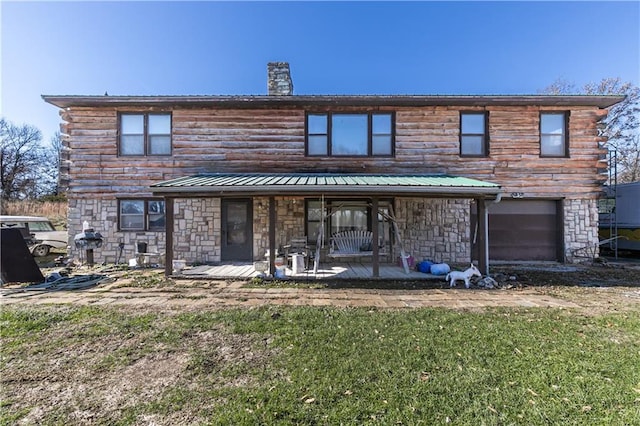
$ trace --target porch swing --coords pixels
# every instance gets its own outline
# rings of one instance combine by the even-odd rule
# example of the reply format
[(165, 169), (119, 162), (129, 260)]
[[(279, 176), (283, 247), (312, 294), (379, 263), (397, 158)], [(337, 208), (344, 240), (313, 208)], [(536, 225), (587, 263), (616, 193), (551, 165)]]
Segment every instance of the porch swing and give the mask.
[[(341, 233), (336, 233), (332, 238), (336, 238), (337, 234), (340, 240), (336, 242), (343, 251), (343, 255), (334, 255), (331, 257), (349, 257), (368, 256), (373, 254), (373, 251), (367, 250), (362, 251), (361, 249), (368, 244), (372, 247), (372, 231), (344, 231)], [(326, 220), (341, 210), (344, 204), (338, 205), (329, 215), (325, 214), (325, 204), (324, 193), (321, 196), (321, 219), (318, 229), (313, 273), (317, 275), (321, 254), (321, 249), (325, 248), (325, 226)], [(407, 257), (394, 214), (392, 205), (389, 205), (389, 214), (378, 208), (377, 213), (392, 224), (393, 232), (400, 250), (401, 259), (404, 270), (407, 275), (411, 272), (407, 261)], [(370, 202), (368, 206), (373, 207)]]

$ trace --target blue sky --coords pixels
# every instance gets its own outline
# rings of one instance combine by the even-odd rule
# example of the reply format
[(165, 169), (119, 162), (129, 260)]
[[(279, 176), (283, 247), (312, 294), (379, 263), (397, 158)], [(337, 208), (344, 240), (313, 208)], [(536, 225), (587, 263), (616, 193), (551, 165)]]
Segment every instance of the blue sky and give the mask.
[(215, 94), (266, 94), (266, 64), (270, 61), (290, 62), (295, 94), (534, 94), (560, 77), (580, 85), (609, 76), (640, 84), (640, 2), (334, 2), (35, 2), (1, 1), (1, 115), (17, 124), (28, 123), (40, 128), (48, 141), (60, 122), (57, 109), (41, 100), (41, 94), (109, 95)]

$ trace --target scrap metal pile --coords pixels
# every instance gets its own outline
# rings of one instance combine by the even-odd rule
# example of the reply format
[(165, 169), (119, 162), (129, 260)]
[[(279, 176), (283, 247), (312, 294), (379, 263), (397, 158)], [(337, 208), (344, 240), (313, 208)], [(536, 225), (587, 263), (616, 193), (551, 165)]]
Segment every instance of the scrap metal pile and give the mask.
[(115, 280), (107, 276), (98, 274), (82, 275), (70, 277), (63, 277), (58, 274), (52, 274), (45, 282), (33, 284), (18, 288), (6, 289), (2, 289), (1, 292), (3, 296), (8, 296), (13, 294), (22, 293), (30, 291), (59, 291), (80, 290), (85, 289), (106, 283), (112, 282)]

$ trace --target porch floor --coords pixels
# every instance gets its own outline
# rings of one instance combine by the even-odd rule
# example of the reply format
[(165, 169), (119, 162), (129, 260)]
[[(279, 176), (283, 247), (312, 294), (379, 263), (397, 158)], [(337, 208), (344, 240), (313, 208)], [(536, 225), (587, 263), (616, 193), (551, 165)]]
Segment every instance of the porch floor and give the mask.
[[(312, 267), (295, 275), (290, 267), (286, 269), (286, 278), (307, 279), (372, 279), (372, 265), (355, 262), (335, 263), (321, 265), (315, 275)], [(262, 275), (254, 267), (253, 262), (249, 263), (234, 262), (215, 265), (203, 265), (185, 268), (180, 275), (187, 277), (202, 277), (222, 279), (252, 278)], [(403, 268), (393, 264), (380, 264), (379, 269), (379, 275), (376, 279), (411, 280), (444, 280), (444, 276), (439, 276), (423, 273), (413, 270), (406, 274)]]

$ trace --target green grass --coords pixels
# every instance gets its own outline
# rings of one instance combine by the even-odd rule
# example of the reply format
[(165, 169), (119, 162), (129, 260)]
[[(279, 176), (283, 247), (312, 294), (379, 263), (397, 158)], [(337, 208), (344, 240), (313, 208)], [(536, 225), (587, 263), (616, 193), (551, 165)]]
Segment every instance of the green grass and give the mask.
[(329, 286), (325, 283), (320, 281), (314, 280), (303, 281), (291, 280), (267, 279), (257, 277), (253, 277), (242, 287), (249, 288), (308, 288), (313, 289), (326, 288)]
[[(628, 425), (640, 424), (640, 314), (635, 312), (592, 316), (556, 309), (499, 309), (471, 312), (434, 309), (392, 311), (363, 309), (271, 307), (203, 312), (140, 312), (125, 308), (75, 307), (4, 307), (0, 313), (2, 346), (2, 395), (0, 423), (9, 425), (42, 409), (36, 424), (79, 424), (78, 413), (92, 412), (97, 424), (136, 424), (151, 419), (163, 424), (349, 424), (419, 424)], [(111, 407), (102, 402), (109, 387), (119, 387), (126, 380), (126, 394)], [(61, 400), (57, 387), (84, 390)], [(19, 397), (40, 386), (37, 397)], [(136, 371), (147, 371), (136, 380)]]

